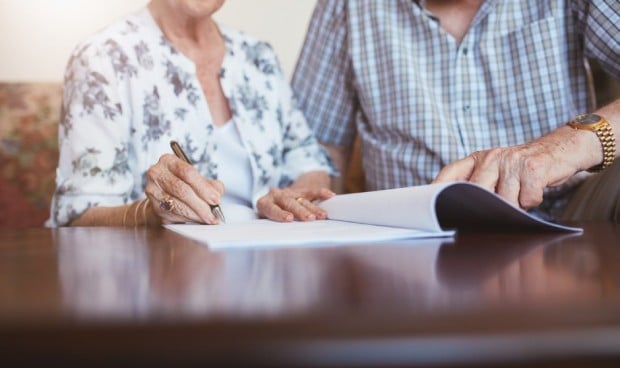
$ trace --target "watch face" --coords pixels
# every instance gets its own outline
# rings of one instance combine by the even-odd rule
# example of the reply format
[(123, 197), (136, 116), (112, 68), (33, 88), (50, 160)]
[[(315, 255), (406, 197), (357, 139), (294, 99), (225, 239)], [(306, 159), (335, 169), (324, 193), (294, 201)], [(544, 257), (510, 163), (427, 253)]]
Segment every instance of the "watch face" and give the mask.
[(582, 114), (584, 115), (579, 115), (573, 120), (576, 122), (580, 124), (588, 125), (597, 123), (601, 120), (601, 116), (594, 114)]

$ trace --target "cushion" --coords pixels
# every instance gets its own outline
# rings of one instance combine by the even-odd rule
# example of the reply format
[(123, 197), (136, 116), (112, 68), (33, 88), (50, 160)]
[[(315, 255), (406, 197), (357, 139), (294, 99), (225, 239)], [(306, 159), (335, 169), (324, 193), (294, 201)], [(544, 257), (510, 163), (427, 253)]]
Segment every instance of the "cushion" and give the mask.
[(0, 83), (0, 228), (13, 227), (33, 227), (42, 226), (49, 215), (50, 202), (55, 186), (55, 173), (58, 157), (57, 131), (60, 114), (62, 87), (60, 83)]

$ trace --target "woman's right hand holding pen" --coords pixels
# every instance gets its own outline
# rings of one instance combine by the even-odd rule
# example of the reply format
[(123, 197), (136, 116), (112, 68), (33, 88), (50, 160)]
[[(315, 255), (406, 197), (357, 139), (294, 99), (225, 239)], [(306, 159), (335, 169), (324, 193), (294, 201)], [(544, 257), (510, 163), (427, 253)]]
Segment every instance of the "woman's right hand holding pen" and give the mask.
[(211, 224), (216, 224), (220, 222), (212, 212), (211, 205), (218, 205), (225, 190), (223, 183), (217, 180), (209, 179), (202, 176), (195, 167), (172, 154), (164, 154), (155, 165), (151, 166), (146, 175), (147, 181), (145, 192), (150, 201), (154, 211), (164, 224), (188, 222)]

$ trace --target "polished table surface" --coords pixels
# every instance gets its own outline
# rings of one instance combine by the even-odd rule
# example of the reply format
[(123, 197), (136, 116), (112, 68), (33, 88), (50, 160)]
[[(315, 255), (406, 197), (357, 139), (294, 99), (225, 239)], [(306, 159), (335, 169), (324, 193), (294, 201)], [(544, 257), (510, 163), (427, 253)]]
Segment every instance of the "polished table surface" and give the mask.
[(583, 224), (584, 234), (459, 232), (455, 238), (417, 240), (341, 246), (292, 247), (214, 250), (164, 229), (86, 228), (0, 230), (0, 364), (61, 364), (65, 366), (201, 366), (211, 363), (263, 366), (484, 366), (488, 365), (515, 366), (615, 366), (620, 356), (620, 223)]

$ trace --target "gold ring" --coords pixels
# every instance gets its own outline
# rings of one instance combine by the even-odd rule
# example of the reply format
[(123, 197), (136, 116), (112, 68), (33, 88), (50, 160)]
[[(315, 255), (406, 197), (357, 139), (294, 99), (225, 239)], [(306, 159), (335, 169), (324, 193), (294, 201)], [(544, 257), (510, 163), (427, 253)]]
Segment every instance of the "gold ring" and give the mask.
[(295, 198), (295, 202), (296, 201), (300, 203), (304, 200), (304, 197), (303, 196), (299, 196)]
[(173, 200), (170, 196), (166, 196), (164, 199), (159, 201), (159, 207), (166, 211), (170, 211), (174, 208), (175, 204)]

